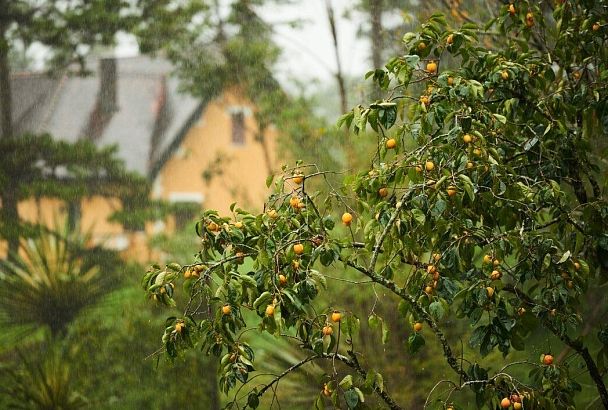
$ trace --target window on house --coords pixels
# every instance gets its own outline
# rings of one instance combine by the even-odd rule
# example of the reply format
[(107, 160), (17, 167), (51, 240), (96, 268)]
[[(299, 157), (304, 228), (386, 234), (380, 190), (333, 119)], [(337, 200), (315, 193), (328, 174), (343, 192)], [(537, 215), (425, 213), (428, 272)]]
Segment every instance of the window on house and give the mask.
[(231, 113), (232, 121), (232, 143), (236, 145), (245, 145), (245, 130), (244, 115), (243, 111), (239, 111)]

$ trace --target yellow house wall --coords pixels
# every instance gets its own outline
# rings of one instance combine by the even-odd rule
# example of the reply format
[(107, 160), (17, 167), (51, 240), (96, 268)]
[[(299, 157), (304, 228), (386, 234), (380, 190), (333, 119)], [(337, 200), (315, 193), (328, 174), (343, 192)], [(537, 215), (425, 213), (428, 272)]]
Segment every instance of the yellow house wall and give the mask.
[[(223, 214), (228, 213), (230, 204), (235, 201), (242, 208), (261, 210), (268, 193), (265, 181), (268, 175), (268, 169), (262, 144), (254, 140), (257, 130), (257, 126), (253, 114), (254, 106), (233, 91), (228, 91), (219, 98), (209, 103), (205, 108), (199, 121), (188, 131), (181, 146), (165, 164), (157, 176), (161, 199), (171, 200), (172, 193), (203, 193), (203, 208), (217, 210)], [(232, 120), (230, 111), (231, 107), (245, 107), (251, 114), (245, 116), (245, 142), (241, 145), (232, 144)], [(222, 175), (215, 175), (209, 183), (202, 178), (203, 172), (211, 166), (218, 157), (222, 158)], [(275, 144), (276, 132), (271, 128), (265, 135), (271, 163), (275, 163)]]
[[(157, 198), (171, 201), (172, 193), (199, 193), (203, 195), (202, 207), (216, 210), (227, 215), (231, 202), (237, 202), (240, 207), (260, 211), (269, 192), (264, 182), (269, 174), (263, 145), (254, 140), (258, 128), (253, 115), (254, 106), (234, 91), (228, 91), (205, 107), (198, 122), (189, 130), (181, 145), (166, 162), (158, 174), (153, 195)], [(81, 201), (81, 230), (92, 234), (95, 244), (104, 243), (111, 248), (127, 240), (128, 248), (124, 252), (126, 258), (143, 262), (160, 257), (151, 253), (146, 244), (146, 239), (141, 233), (125, 236), (121, 224), (108, 221), (109, 216), (121, 207), (120, 200), (100, 197), (91, 197)], [(67, 216), (67, 208), (65, 203), (57, 199), (44, 198), (37, 200), (32, 199), (18, 203), (19, 216), (28, 222), (41, 222), (48, 226), (53, 226)], [(241, 145), (232, 144), (232, 121), (230, 109), (235, 107), (244, 107), (250, 115), (245, 115), (245, 142)], [(272, 165), (276, 160), (276, 132), (272, 128), (265, 133), (266, 145)], [(208, 182), (203, 179), (202, 174), (218, 157), (222, 158), (221, 167), (223, 175), (216, 175)], [(173, 218), (168, 218), (164, 223), (163, 232), (174, 232), (175, 226)], [(147, 223), (145, 231), (149, 235), (157, 231), (153, 224)], [(0, 257), (6, 257), (6, 243), (0, 241)]]
[(84, 232), (92, 232), (96, 235), (105, 235), (120, 234), (124, 231), (121, 223), (111, 222), (107, 219), (115, 212), (122, 208), (120, 200), (96, 196), (83, 199), (81, 203), (81, 217), (80, 224)]
[(48, 226), (54, 226), (58, 223), (61, 223), (67, 215), (65, 203), (61, 200), (50, 198), (42, 198), (38, 199), (29, 199), (18, 203), (18, 212), (21, 219), (27, 222), (34, 223), (40, 222)]

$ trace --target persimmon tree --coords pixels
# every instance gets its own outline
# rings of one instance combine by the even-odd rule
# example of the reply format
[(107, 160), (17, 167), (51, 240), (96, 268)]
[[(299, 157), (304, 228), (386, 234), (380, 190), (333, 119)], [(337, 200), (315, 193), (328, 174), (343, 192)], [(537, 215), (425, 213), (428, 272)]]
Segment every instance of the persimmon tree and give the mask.
[[(482, 28), (469, 23), (452, 30), (441, 15), (433, 15), (418, 31), (404, 35), (404, 53), (367, 75), (388, 94), (386, 99), (355, 108), (337, 121), (358, 135), (371, 130), (378, 142), (368, 167), (346, 179), (344, 187), (311, 191), (326, 182), (328, 172), (300, 162), (268, 182), (274, 188), (262, 214), (252, 214), (233, 206), (229, 217), (207, 210), (195, 227), (203, 245), (193, 261), (150, 267), (142, 282), (151, 299), (171, 307), (185, 298), (179, 314), (167, 319), (162, 341), (168, 357), (176, 357), (193, 346), (220, 358), (220, 388), (237, 392), (230, 408), (256, 408), (264, 394), (274, 395), (280, 381), (310, 361), (327, 362), (328, 375), (318, 397), (311, 398), (319, 409), (331, 401), (336, 407), (365, 408), (372, 394), (392, 410), (400, 408), (380, 373), (370, 368), (358, 350), (357, 333), (362, 325), (354, 307), (324, 306), (315, 301), (320, 292), (327, 292), (331, 301), (340, 299), (331, 286), (336, 274), (354, 272), (362, 278), (351, 282), (354, 287), (369, 283), (397, 297), (396, 309), (411, 326), (402, 360), (436, 342), (453, 373), (449, 379), (439, 381), (428, 394), (427, 405), (436, 408), (470, 408), (463, 398), (472, 393), (479, 408), (574, 408), (581, 370), (596, 389), (596, 406), (608, 407), (604, 364), (608, 351), (608, 328), (599, 320), (606, 312), (605, 296), (608, 212), (605, 177), (606, 165), (602, 157), (608, 123), (606, 80), (608, 1), (561, 1), (557, 3), (519, 1), (501, 6), (499, 15)], [(266, 332), (295, 341), (308, 356), (279, 374), (262, 380), (256, 373), (255, 346), (247, 343), (247, 332)], [(467, 348), (450, 339), (454, 319), (471, 325)], [(543, 348), (541, 360), (531, 340), (555, 340)], [(502, 352), (502, 362), (486, 360), (492, 351)], [(499, 46), (491, 50), (482, 46), (489, 35)], [(372, 312), (367, 322), (371, 325), (383, 322)], [(443, 61), (456, 61), (456, 67), (444, 66)]]

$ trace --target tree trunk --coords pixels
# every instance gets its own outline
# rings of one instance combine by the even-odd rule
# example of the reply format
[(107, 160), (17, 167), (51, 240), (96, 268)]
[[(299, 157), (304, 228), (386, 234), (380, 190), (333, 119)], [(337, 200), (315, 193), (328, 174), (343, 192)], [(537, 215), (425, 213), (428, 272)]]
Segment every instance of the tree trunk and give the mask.
[(8, 249), (9, 253), (17, 253), (19, 246), (19, 218), (17, 205), (18, 201), (17, 188), (11, 184), (7, 184), (2, 193), (2, 207), (0, 210), (0, 214), (4, 227), (5, 238), (8, 242), (9, 247)]
[(267, 176), (272, 175), (273, 173), (273, 158), (271, 157), (269, 144), (265, 133), (267, 129), (266, 127), (261, 127), (256, 136), (255, 139), (261, 145), (263, 152), (264, 156), (264, 160), (267, 172)]
[(3, 24), (0, 28), (0, 115), (1, 133), (0, 138), (13, 138), (12, 115), (12, 100), (10, 82), (10, 67), (8, 59), (9, 49), (9, 45), (6, 39), (6, 28)]
[(217, 374), (218, 363), (213, 356), (210, 356), (208, 361), (207, 359), (208, 365), (206, 371), (209, 388), (209, 406), (210, 410), (220, 410), (221, 406), (220, 399)]
[[(371, 48), (372, 62), (374, 69), (378, 69), (382, 67), (383, 36), (382, 17), (382, 0), (370, 0), (369, 9), (371, 24), (370, 40), (371, 44)], [(372, 93), (372, 99), (380, 99), (382, 95), (380, 90), (377, 86), (373, 86)]]
[(336, 27), (335, 16), (333, 8), (331, 4), (331, 0), (326, 0), (326, 6), (328, 19), (332, 36), (336, 60), (337, 67), (335, 75), (338, 85), (340, 97), (341, 107), (341, 113), (343, 114), (348, 111), (348, 105), (347, 100), (345, 83), (343, 75), (337, 37), (337, 32)]
[[(8, 139), (13, 137), (12, 110), (12, 100), (10, 82), (10, 65), (8, 60), (9, 46), (6, 36), (6, 25), (0, 22), (0, 126), (0, 138), (4, 138)], [(18, 227), (18, 221), (19, 219), (17, 207), (18, 199), (16, 187), (9, 183), (3, 188), (2, 197), (2, 206), (0, 213), (4, 222), (4, 227), (9, 246), (9, 252), (16, 252), (19, 246)]]
[(372, 61), (374, 69), (382, 68), (383, 33), (382, 22), (382, 0), (370, 0), (371, 33), (370, 33), (372, 52)]

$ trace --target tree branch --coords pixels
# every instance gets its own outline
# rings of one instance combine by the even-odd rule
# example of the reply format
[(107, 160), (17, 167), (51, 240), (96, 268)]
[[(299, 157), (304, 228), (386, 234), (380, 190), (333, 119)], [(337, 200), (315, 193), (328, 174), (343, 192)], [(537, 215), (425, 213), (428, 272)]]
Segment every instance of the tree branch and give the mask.
[[(290, 373), (296, 370), (305, 364), (315, 360), (337, 360), (352, 368), (365, 380), (367, 373), (360, 365), (353, 352), (349, 352), (350, 358), (337, 353), (316, 355), (307, 357), (291, 366), (275, 377), (271, 382), (266, 385), (257, 393), (257, 397), (260, 397), (275, 384)], [(397, 410), (403, 410), (390, 396), (385, 390), (380, 388), (375, 383), (373, 389), (379, 397), (381, 397), (391, 410)]]
[[(540, 318), (541, 324), (555, 335), (565, 344), (581, 355), (588, 369), (590, 376), (596, 385), (596, 386), (605, 409), (608, 409), (608, 391), (597, 366), (586, 346), (584, 346), (580, 340), (574, 340), (567, 335), (560, 332), (555, 327), (547, 318)], [(517, 295), (525, 303), (529, 305), (536, 305), (533, 299), (519, 289), (512, 285), (507, 285), (502, 289)]]
[(375, 266), (383, 243), (390, 230), (398, 217), (406, 202), (412, 194), (413, 190), (410, 190), (402, 196), (393, 214), (384, 229), (379, 238), (374, 246), (371, 260), (369, 266), (367, 270), (371, 272), (375, 271)]
[(410, 304), (414, 310), (430, 327), (436, 336), (442, 346), (445, 357), (450, 367), (465, 381), (469, 380), (468, 376), (458, 364), (458, 360), (454, 354), (445, 336), (431, 316), (416, 300), (413, 296), (408, 293), (405, 289), (398, 286), (393, 282), (379, 275), (373, 271), (367, 269), (350, 261), (346, 261), (347, 265), (353, 268), (367, 276), (375, 282), (390, 290), (402, 299)]

